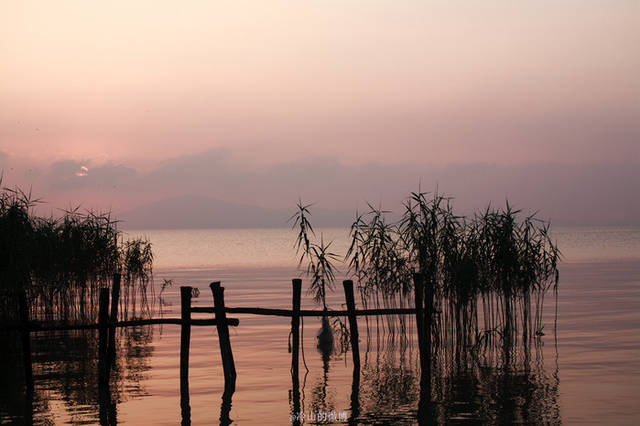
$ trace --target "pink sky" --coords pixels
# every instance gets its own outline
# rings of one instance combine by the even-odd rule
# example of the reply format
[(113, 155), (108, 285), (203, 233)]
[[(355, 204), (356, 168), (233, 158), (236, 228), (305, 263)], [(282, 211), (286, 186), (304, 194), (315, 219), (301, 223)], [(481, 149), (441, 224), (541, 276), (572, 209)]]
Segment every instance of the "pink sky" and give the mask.
[[(37, 2), (3, 1), (0, 8), (0, 165), (10, 183), (37, 183), (55, 162), (73, 160), (91, 169), (103, 165), (122, 165), (141, 173), (152, 172), (164, 161), (222, 149), (240, 165), (265, 166), (323, 156), (354, 167), (368, 163), (430, 165), (489, 163), (508, 166), (538, 163), (595, 164), (640, 164), (640, 3), (633, 1), (592, 1), (588, 0), (523, 2), (501, 1), (333, 1), (314, 2), (196, 1), (71, 1)], [(67, 194), (82, 198), (85, 191)]]

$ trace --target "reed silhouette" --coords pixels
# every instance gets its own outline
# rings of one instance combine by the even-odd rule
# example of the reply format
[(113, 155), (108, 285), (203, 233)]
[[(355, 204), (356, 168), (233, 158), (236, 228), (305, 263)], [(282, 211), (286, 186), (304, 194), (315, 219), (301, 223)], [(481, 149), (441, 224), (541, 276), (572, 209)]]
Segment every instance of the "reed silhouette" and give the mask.
[(125, 319), (148, 314), (153, 303), (152, 273), (153, 256), (150, 243), (144, 239), (124, 240), (115, 220), (108, 213), (82, 212), (77, 208), (65, 211), (60, 218), (38, 216), (32, 211), (40, 201), (32, 198), (31, 194), (18, 189), (2, 187), (0, 191), (0, 256), (3, 260), (3, 265), (0, 269), (0, 298), (4, 303), (0, 304), (0, 321), (7, 322), (18, 320), (17, 299), (21, 291), (25, 290), (29, 304), (29, 319), (45, 321), (84, 322), (95, 320), (97, 315), (99, 288), (110, 286), (112, 276), (116, 273), (121, 273), (123, 278), (122, 284), (120, 317)]
[[(512, 208), (507, 201), (504, 209), (488, 208), (470, 218), (454, 214), (451, 197), (417, 191), (411, 194), (404, 204), (404, 213), (398, 222), (388, 222), (385, 210), (369, 205), (368, 213), (357, 214), (350, 230), (351, 243), (345, 257), (349, 274), (355, 278), (362, 307), (389, 308), (410, 307), (413, 299), (413, 273), (420, 273), (434, 293), (432, 331), (437, 345), (451, 340), (460, 347), (477, 347), (498, 340), (508, 347), (517, 339), (530, 340), (543, 334), (542, 314), (545, 298), (550, 289), (557, 293), (559, 278), (557, 266), (562, 255), (550, 235), (550, 224), (531, 215), (520, 219), (520, 211)], [(310, 220), (310, 206), (300, 201), (291, 219), (299, 230), (295, 246), (301, 263), (308, 262), (306, 273), (311, 279), (309, 291), (326, 310), (326, 293), (334, 288), (336, 254), (327, 251), (330, 244), (312, 242), (314, 232)], [(390, 332), (394, 332), (393, 325), (405, 326), (393, 321), (391, 317), (375, 318), (376, 325), (385, 320)], [(320, 336), (329, 336), (324, 323)]]
[[(470, 219), (454, 214), (450, 199), (436, 193), (430, 200), (427, 193), (415, 192), (405, 201), (403, 217), (396, 223), (386, 223), (384, 211), (371, 207), (369, 213), (357, 215), (351, 229), (352, 241), (347, 256), (352, 274), (357, 278), (359, 291), (363, 305), (388, 306), (406, 306), (412, 289), (411, 272), (420, 272), (435, 291), (435, 310), (438, 314), (433, 332), (442, 339), (445, 335), (440, 328), (449, 321), (454, 326), (456, 343), (465, 346), (481, 345), (489, 335), (497, 335), (508, 344), (519, 331), (526, 340), (541, 334), (543, 326), (541, 314), (546, 293), (552, 288), (557, 292), (559, 251), (549, 235), (549, 224), (539, 220), (533, 215), (518, 221), (519, 211), (513, 210), (507, 201), (505, 209), (497, 210), (489, 208)], [(478, 323), (480, 309), (483, 323)]]
[[(390, 383), (401, 388), (386, 388), (383, 382), (374, 387), (380, 390), (378, 397), (410, 398), (386, 404), (374, 395), (365, 395), (363, 401), (376, 401), (369, 409), (359, 401), (366, 392), (361, 386), (359, 365), (354, 364), (351, 423), (384, 419), (384, 413), (376, 410), (386, 406), (411, 405), (409, 400), (417, 402), (420, 422), (442, 422), (449, 417), (447, 399), (456, 400), (467, 397), (451, 390), (451, 383), (467, 383), (471, 386), (493, 386), (501, 380), (508, 391), (503, 402), (519, 398), (533, 398), (539, 406), (515, 407), (484, 406), (471, 416), (476, 419), (510, 421), (530, 421), (543, 413), (550, 413), (549, 421), (559, 418), (557, 407), (549, 409), (543, 400), (525, 392), (534, 389), (554, 401), (558, 398), (542, 390), (550, 387), (542, 371), (531, 373), (532, 348), (540, 356), (540, 336), (544, 335), (542, 317), (545, 297), (551, 289), (557, 294), (559, 276), (557, 267), (561, 254), (550, 235), (550, 224), (533, 215), (520, 218), (521, 211), (512, 209), (508, 201), (503, 209), (488, 208), (470, 218), (454, 214), (451, 197), (417, 191), (405, 200), (403, 216), (396, 222), (387, 221), (388, 212), (370, 205), (367, 213), (357, 214), (350, 230), (351, 243), (345, 257), (350, 275), (354, 278), (363, 308), (411, 308), (414, 299), (416, 276), (425, 284), (426, 293), (415, 299), (425, 309), (419, 313), (426, 317), (427, 329), (417, 329), (421, 350), (421, 379), (414, 383), (411, 367), (407, 370), (389, 371)], [(299, 230), (295, 246), (301, 263), (308, 261), (307, 274), (312, 280), (309, 290), (326, 311), (326, 292), (332, 290), (336, 255), (326, 256), (324, 240), (314, 252), (313, 228), (309, 219), (311, 206), (299, 202), (292, 220)], [(362, 383), (385, 379), (380, 370), (380, 346), (386, 340), (408, 342), (407, 334), (414, 326), (410, 319), (400, 315), (376, 316), (374, 321), (366, 317), (367, 351)], [(315, 388), (312, 409), (331, 409), (326, 392), (330, 354), (335, 350), (333, 334), (337, 329), (349, 345), (348, 330), (340, 320), (332, 326), (324, 316), (318, 336), (318, 347), (323, 357), (323, 379)], [(376, 340), (376, 363), (368, 364), (368, 356), (372, 335)], [(390, 369), (397, 368), (395, 361), (388, 363)], [(323, 270), (323, 262), (331, 266)]]

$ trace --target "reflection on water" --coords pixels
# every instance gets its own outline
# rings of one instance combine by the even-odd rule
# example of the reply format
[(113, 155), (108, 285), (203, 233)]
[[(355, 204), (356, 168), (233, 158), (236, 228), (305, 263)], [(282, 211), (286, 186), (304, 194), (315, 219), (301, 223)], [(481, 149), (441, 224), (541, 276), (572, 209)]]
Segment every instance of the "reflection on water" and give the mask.
[[(240, 326), (231, 331), (231, 340), (238, 369), (237, 392), (225, 400), (216, 330), (205, 326), (193, 330), (187, 401), (182, 412), (179, 373), (180, 327), (147, 327), (119, 330), (117, 358), (110, 383), (110, 401), (99, 396), (97, 331), (82, 331), (32, 334), (35, 392), (31, 401), (25, 398), (19, 334), (0, 334), (0, 423), (28, 423), (31, 413), (36, 424), (85, 423), (94, 424), (101, 421), (100, 402), (105, 409), (101, 418), (127, 424), (177, 424), (183, 415), (194, 424), (216, 424), (225, 419), (236, 424), (287, 424), (291, 413), (333, 409), (338, 416), (345, 412), (347, 424), (382, 422), (416, 424), (418, 416), (440, 424), (462, 421), (493, 423), (583, 423), (635, 424), (640, 417), (635, 396), (638, 391), (640, 348), (637, 337), (639, 332), (640, 269), (636, 263), (566, 265), (559, 293), (557, 351), (553, 323), (554, 307), (549, 303), (544, 335), (525, 348), (521, 343), (505, 352), (500, 345), (489, 346), (487, 350), (464, 352), (456, 357), (455, 346), (445, 352), (443, 344), (433, 355), (430, 392), (420, 392), (419, 360), (412, 318), (392, 334), (387, 328), (376, 328), (376, 321), (359, 320), (362, 369), (354, 371), (350, 350), (343, 354), (335, 335), (336, 347), (327, 360), (317, 349), (318, 319), (305, 319), (297, 396), (290, 372), (291, 354), (286, 350), (290, 321), (242, 315)], [(292, 292), (288, 272), (231, 271), (221, 278), (227, 283), (229, 306), (258, 306), (287, 308)], [(198, 286), (206, 294), (211, 277), (221, 277), (220, 271), (174, 272), (176, 283)], [(167, 292), (167, 301), (173, 304), (165, 316), (178, 316), (178, 292)], [(211, 299), (202, 297), (195, 302), (201, 306), (211, 305)], [(332, 304), (337, 310), (344, 301), (340, 294)]]
[[(61, 403), (68, 414), (68, 422), (77, 423), (106, 422), (112, 424), (117, 423), (117, 405), (125, 401), (147, 395), (144, 385), (150, 368), (149, 362), (152, 354), (153, 327), (131, 327), (118, 329), (116, 352), (111, 370), (110, 383), (105, 383), (100, 377), (98, 349), (98, 332), (94, 330), (83, 330), (31, 333), (32, 356), (35, 387), (34, 394), (25, 396), (20, 343), (18, 333), (0, 333), (0, 346), (7, 349), (0, 352), (0, 366), (3, 383), (0, 389), (0, 419), (7, 420), (29, 419), (33, 415), (33, 421), (40, 424), (55, 423), (53, 414), (60, 416), (58, 408)], [(29, 411), (28, 401), (33, 398), (32, 411)]]
[(361, 413), (356, 419), (360, 422), (385, 421), (410, 422), (415, 420), (415, 407), (419, 400), (420, 388), (420, 375), (416, 364), (412, 359), (407, 357), (406, 347), (396, 351), (393, 347), (393, 340), (389, 340), (386, 350), (376, 351), (374, 357), (368, 357), (364, 364), (362, 373), (359, 404)]
[[(296, 384), (294, 376), (289, 395), (290, 413), (305, 413), (306, 418), (293, 419), (293, 424), (312, 423), (336, 420), (351, 424), (388, 422), (398, 424), (411, 424), (419, 421), (439, 424), (463, 420), (497, 423), (556, 423), (560, 421), (557, 371), (545, 372), (543, 354), (537, 340), (531, 345), (492, 345), (481, 351), (459, 351), (456, 347), (433, 346), (431, 381), (421, 389), (418, 353), (413, 322), (373, 324), (366, 334), (361, 371), (354, 366), (348, 399), (341, 397), (338, 386), (333, 384), (333, 371), (347, 360), (341, 346), (332, 344), (338, 336), (327, 337), (329, 322), (322, 323), (317, 338), (317, 351), (306, 356), (318, 358), (320, 369), (308, 383), (309, 372), (305, 372), (301, 384)], [(0, 412), (3, 421), (21, 420), (43, 424), (60, 422), (60, 411), (54, 405), (64, 404), (68, 422), (78, 423), (118, 424), (118, 405), (128, 400), (148, 396), (145, 386), (153, 353), (153, 327), (120, 328), (117, 338), (118, 345), (109, 383), (105, 383), (99, 374), (98, 337), (96, 331), (74, 331), (33, 334), (32, 343), (36, 391), (25, 399), (19, 366), (20, 345), (16, 335), (3, 335), (2, 367), (3, 384)], [(220, 403), (219, 424), (232, 424), (232, 403), (235, 387), (230, 387), (223, 392)], [(191, 413), (188, 378), (181, 377), (180, 401), (182, 424), (191, 424)]]
[[(374, 335), (367, 346), (361, 373), (354, 366), (349, 406), (346, 408), (348, 424), (376, 423), (415, 424), (418, 419), (422, 423), (444, 424), (453, 421), (463, 421), (499, 423), (560, 423), (557, 370), (550, 374), (544, 370), (543, 354), (540, 345), (511, 347), (506, 354), (496, 347), (483, 353), (463, 352), (457, 358), (449, 355), (444, 348), (434, 349), (430, 384), (421, 388), (417, 347), (405, 329), (393, 334), (387, 334), (378, 326), (371, 330)], [(343, 406), (336, 399), (336, 389), (331, 386), (330, 358), (339, 354), (327, 352), (319, 345), (317, 355), (322, 360), (323, 372), (310, 387), (311, 396), (308, 405), (303, 400), (300, 412), (290, 400), (292, 413), (302, 412), (313, 424), (319, 414), (335, 413), (339, 416)], [(306, 390), (303, 384), (302, 394)]]
[(560, 412), (558, 402), (558, 375), (549, 375), (544, 368), (543, 354), (538, 345), (531, 347), (507, 348), (510, 353), (501, 353), (494, 358), (482, 356), (463, 356), (453, 363), (447, 362), (447, 358), (440, 356), (435, 359), (431, 395), (433, 403), (434, 421), (441, 423), (447, 420), (475, 420), (509, 424), (514, 423), (556, 423), (560, 421)]

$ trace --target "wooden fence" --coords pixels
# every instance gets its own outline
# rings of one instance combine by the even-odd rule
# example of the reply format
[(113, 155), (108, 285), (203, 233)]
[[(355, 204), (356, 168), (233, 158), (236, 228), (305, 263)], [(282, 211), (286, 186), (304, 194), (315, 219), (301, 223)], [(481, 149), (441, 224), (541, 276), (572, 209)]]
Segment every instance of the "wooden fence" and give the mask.
[[(352, 280), (342, 281), (347, 310), (300, 310), (302, 280), (292, 279), (292, 309), (275, 309), (252, 307), (226, 307), (224, 299), (224, 289), (219, 282), (210, 283), (213, 299), (213, 307), (193, 307), (191, 303), (193, 288), (186, 286), (181, 287), (181, 318), (161, 318), (117, 321), (120, 290), (120, 274), (115, 274), (111, 290), (111, 307), (109, 311), (109, 288), (100, 288), (98, 323), (71, 325), (65, 324), (49, 324), (29, 320), (26, 294), (22, 292), (19, 298), (19, 323), (2, 326), (0, 330), (18, 330), (21, 334), (24, 370), (27, 395), (32, 395), (34, 387), (31, 356), (30, 333), (37, 331), (99, 329), (98, 375), (100, 391), (101, 423), (113, 424), (115, 414), (111, 412), (109, 385), (110, 370), (115, 360), (115, 328), (159, 324), (173, 324), (181, 326), (180, 351), (180, 387), (183, 424), (190, 424), (190, 413), (188, 376), (191, 326), (216, 326), (217, 330), (225, 383), (220, 423), (228, 423), (231, 397), (235, 390), (236, 373), (228, 326), (239, 326), (239, 319), (227, 318), (226, 314), (244, 314), (291, 317), (293, 412), (300, 412), (299, 362), (300, 344), (300, 317), (312, 316), (319, 317), (343, 316), (348, 318), (350, 339), (354, 371), (354, 387), (359, 384), (360, 370), (359, 335), (357, 318), (361, 316), (386, 315), (415, 315), (421, 368), (421, 390), (430, 388), (431, 342), (431, 320), (433, 312), (433, 290), (419, 273), (414, 275), (415, 308), (356, 309)], [(191, 319), (191, 313), (213, 313), (214, 319)]]

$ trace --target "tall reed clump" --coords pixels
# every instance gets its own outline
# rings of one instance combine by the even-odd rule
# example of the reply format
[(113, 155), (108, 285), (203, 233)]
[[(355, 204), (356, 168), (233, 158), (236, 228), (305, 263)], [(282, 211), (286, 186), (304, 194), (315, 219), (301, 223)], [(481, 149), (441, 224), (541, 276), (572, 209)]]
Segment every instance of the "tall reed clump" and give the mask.
[[(305, 273), (311, 280), (307, 293), (312, 295), (315, 302), (322, 305), (324, 310), (328, 310), (326, 300), (328, 291), (333, 291), (335, 286), (335, 269), (334, 262), (338, 260), (337, 255), (329, 250), (332, 242), (326, 243), (321, 233), (320, 243), (314, 242), (315, 234), (309, 219), (311, 205), (305, 205), (301, 200), (297, 203), (296, 211), (289, 220), (292, 224), (292, 229), (298, 229), (298, 234), (295, 245), (297, 255), (300, 256), (298, 264), (299, 269), (306, 263)], [(322, 317), (321, 327), (318, 333), (318, 348), (323, 354), (326, 361), (334, 349), (334, 327), (340, 332), (340, 336), (344, 337), (346, 328), (339, 318), (334, 319), (333, 328), (327, 317)]]
[(357, 278), (361, 299), (364, 306), (370, 305), (390, 307), (410, 306), (413, 287), (412, 272), (420, 272), (433, 289), (435, 310), (438, 315), (432, 323), (436, 344), (446, 344), (455, 348), (474, 347), (499, 340), (509, 345), (520, 332), (524, 341), (542, 333), (542, 311), (545, 295), (552, 286), (557, 292), (559, 251), (549, 235), (549, 224), (531, 216), (519, 220), (519, 211), (513, 210), (507, 202), (506, 207), (500, 210), (489, 208), (468, 218), (454, 214), (450, 198), (437, 194), (430, 197), (425, 192), (415, 192), (405, 201), (402, 218), (394, 223), (387, 223), (384, 211), (369, 206), (370, 212), (357, 216), (350, 230), (351, 243), (347, 256), (352, 274)]
[(326, 302), (327, 291), (333, 291), (335, 284), (335, 269), (334, 262), (339, 259), (336, 254), (329, 251), (332, 242), (325, 243), (322, 234), (319, 244), (311, 239), (316, 236), (309, 220), (310, 214), (309, 208), (312, 205), (304, 205), (300, 200), (297, 204), (296, 213), (288, 220), (293, 223), (292, 228), (299, 230), (295, 245), (296, 250), (296, 254), (300, 256), (298, 267), (301, 267), (306, 261), (306, 275), (311, 278), (311, 282), (308, 291), (313, 297), (314, 301), (323, 305), (324, 310), (328, 310)]
[(122, 317), (146, 313), (149, 309), (147, 294), (153, 289), (149, 284), (152, 279), (152, 265), (153, 257), (150, 243), (142, 239), (124, 241), (115, 221), (108, 213), (81, 212), (77, 209), (65, 212), (60, 218), (35, 216), (32, 209), (40, 201), (32, 199), (31, 194), (17, 189), (1, 188), (0, 193), (0, 296), (3, 302), (0, 306), (0, 320), (13, 320), (17, 318), (17, 293), (25, 289), (30, 302), (32, 319), (67, 321), (95, 319), (97, 312), (97, 300), (100, 287), (110, 286), (113, 273), (123, 274), (122, 295)]

